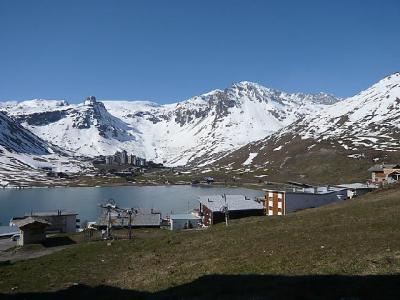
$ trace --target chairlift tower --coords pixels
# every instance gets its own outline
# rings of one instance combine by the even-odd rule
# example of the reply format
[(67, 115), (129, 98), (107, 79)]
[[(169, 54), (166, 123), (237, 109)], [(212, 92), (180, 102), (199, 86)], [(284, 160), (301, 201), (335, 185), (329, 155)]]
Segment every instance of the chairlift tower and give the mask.
[(220, 209), (221, 212), (224, 213), (225, 217), (225, 223), (227, 227), (228, 225), (229, 213), (229, 209), (226, 199), (226, 194), (223, 194), (223, 197), (225, 201), (225, 203)]
[(112, 239), (111, 230), (112, 225), (111, 218), (111, 212), (114, 211), (119, 211), (119, 209), (115, 203), (116, 202), (112, 199), (110, 199), (109, 198), (108, 203), (99, 205), (100, 207), (106, 210), (107, 225), (106, 228), (106, 239)]

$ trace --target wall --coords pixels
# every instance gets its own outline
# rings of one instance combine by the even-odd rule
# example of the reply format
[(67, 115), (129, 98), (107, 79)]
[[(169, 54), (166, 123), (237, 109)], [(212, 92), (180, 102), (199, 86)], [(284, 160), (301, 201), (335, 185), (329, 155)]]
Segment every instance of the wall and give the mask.
[(264, 209), (266, 215), (284, 215), (285, 213), (285, 200), (284, 202), (285, 196), (285, 192), (281, 191), (268, 191), (270, 192), (266, 192), (265, 199), (263, 202)]
[(192, 226), (192, 228), (198, 228), (199, 226), (200, 220), (192, 219), (171, 219), (171, 230), (178, 230), (187, 229), (188, 224), (189, 222)]
[(40, 242), (44, 240), (45, 240), (46, 236), (45, 235), (45, 230), (42, 228), (37, 228), (33, 229), (29, 229), (21, 230), (20, 233), (20, 237), (18, 240), (17, 244), (21, 246), (32, 243)]
[(40, 218), (42, 218), (51, 223), (51, 224), (47, 229), (47, 231), (56, 231), (64, 233), (71, 233), (76, 232), (76, 215), (54, 215), (52, 216), (45, 216)]
[(205, 226), (209, 226), (213, 224), (213, 214), (211, 210), (207, 207), (201, 204), (200, 206), (200, 210), (203, 215), (202, 219), (203, 223)]
[(386, 174), (382, 171), (380, 172), (372, 172), (372, 181), (378, 183), (379, 183), (385, 180), (386, 178)]
[(288, 213), (297, 211), (303, 209), (322, 206), (328, 204), (336, 202), (345, 200), (347, 197), (347, 189), (344, 190), (331, 192), (330, 193), (320, 194), (297, 193), (287, 192), (285, 199), (285, 212)]
[[(253, 209), (249, 210), (245, 210), (229, 211), (229, 219), (236, 219), (253, 216), (260, 216), (264, 215), (264, 210), (262, 209)], [(225, 214), (221, 212), (214, 212), (213, 215), (213, 224), (215, 224), (225, 222)]]

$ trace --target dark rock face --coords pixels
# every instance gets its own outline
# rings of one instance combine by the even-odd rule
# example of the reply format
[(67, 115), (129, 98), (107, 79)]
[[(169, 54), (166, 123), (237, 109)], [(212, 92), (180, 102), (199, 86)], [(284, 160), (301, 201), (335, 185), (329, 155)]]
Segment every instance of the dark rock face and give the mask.
[(8, 151), (13, 152), (40, 155), (49, 154), (49, 145), (31, 132), (22, 126), (16, 121), (10, 118), (4, 113), (0, 112), (0, 145), (6, 148)]
[(48, 111), (50, 112), (45, 112), (35, 113), (27, 115), (23, 115), (16, 117), (16, 120), (21, 123), (25, 121), (28, 125), (35, 126), (42, 126), (59, 121), (67, 115), (67, 111)]

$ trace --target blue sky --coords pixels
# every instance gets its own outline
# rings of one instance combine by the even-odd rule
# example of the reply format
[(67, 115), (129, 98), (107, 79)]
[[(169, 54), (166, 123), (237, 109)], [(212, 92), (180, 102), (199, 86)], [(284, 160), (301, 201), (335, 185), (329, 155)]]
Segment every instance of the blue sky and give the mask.
[(71, 102), (78, 102), (87, 95), (95, 95), (101, 99), (143, 99), (163, 103), (175, 102), (218, 88), (224, 88), (237, 81), (247, 80), (286, 91), (318, 92), (325, 91), (342, 97), (350, 96), (367, 87), (386, 75), (400, 70), (400, 1), (322, 0), (285, 1), (249, 0), (191, 1), (187, 0), (99, 1), (41, 1), (1, 0), (0, 5), (0, 100), (41, 98), (54, 99), (65, 99)]

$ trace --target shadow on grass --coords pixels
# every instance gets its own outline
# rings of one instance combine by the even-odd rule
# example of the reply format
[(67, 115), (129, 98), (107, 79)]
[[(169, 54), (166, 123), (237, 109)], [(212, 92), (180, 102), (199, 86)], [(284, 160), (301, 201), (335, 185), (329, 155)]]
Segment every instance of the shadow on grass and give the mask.
[(53, 247), (69, 245), (77, 243), (76, 242), (70, 238), (66, 236), (60, 236), (58, 237), (51, 237), (47, 238), (42, 242), (41, 243), (44, 247), (49, 248)]
[(1, 299), (114, 299), (235, 299), (338, 299), (342, 300), (375, 299), (400, 299), (400, 275), (376, 276), (298, 276), (291, 277), (286, 276), (252, 275), (207, 275), (189, 283), (172, 287), (162, 291), (151, 293), (106, 286), (91, 287), (84, 285), (76, 285), (60, 291), (44, 293), (31, 293), (7, 295), (0, 295)]

